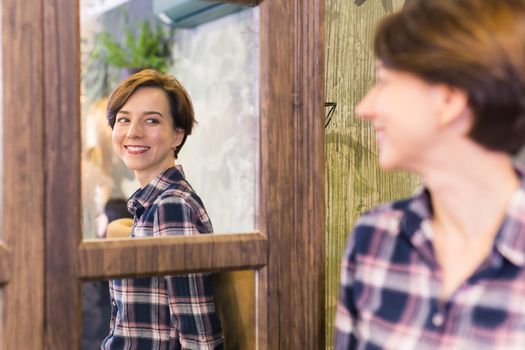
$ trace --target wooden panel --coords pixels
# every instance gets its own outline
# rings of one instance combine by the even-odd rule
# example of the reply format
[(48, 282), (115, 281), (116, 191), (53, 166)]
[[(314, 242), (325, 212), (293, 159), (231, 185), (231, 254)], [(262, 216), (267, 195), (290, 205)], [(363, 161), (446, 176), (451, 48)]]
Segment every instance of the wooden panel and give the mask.
[(324, 256), (324, 228), (323, 224), (324, 206), (323, 174), (324, 56), (324, 1), (310, 0), (269, 0), (261, 3), (261, 118), (262, 172), (261, 207), (265, 216), (264, 231), (268, 234), (269, 256), (268, 267), (260, 271), (267, 285), (260, 288), (260, 293), (266, 292), (266, 298), (260, 298), (259, 305), (267, 331), (260, 337), (266, 337), (267, 349), (318, 349), (324, 346), (323, 268)]
[(9, 262), (10, 256), (9, 252), (4, 244), (0, 243), (0, 285), (6, 283), (10, 278)]
[(242, 234), (208, 235), (196, 236), (145, 238), (83, 241), (80, 247), (79, 258), (79, 277), (86, 278), (98, 278), (133, 276), (160, 274), (170, 274), (180, 272), (234, 270), (258, 268), (266, 263), (267, 246), (266, 237), (260, 234), (252, 233)]
[[(2, 118), (4, 141), (2, 146), (3, 158), (3, 224), (2, 229), (4, 241), (9, 251), (8, 271), (10, 279), (3, 290), (2, 327), (0, 334), (1, 349), (13, 349), (36, 350), (42, 348), (44, 317), (44, 295), (43, 291), (44, 277), (44, 253), (43, 240), (44, 235), (43, 206), (44, 199), (43, 181), (43, 138), (42, 43), (42, 10), (40, 1), (27, 1), (5, 0), (1, 2), (3, 81), (3, 114)], [(3, 253), (1, 265), (5, 267), (6, 257)]]
[(327, 245), (326, 270), (327, 348), (332, 348), (336, 302), (338, 294), (341, 258), (345, 247), (347, 238), (356, 220), (362, 212), (382, 202), (386, 202), (409, 195), (418, 183), (416, 177), (403, 173), (387, 173), (380, 170), (377, 164), (377, 148), (370, 123), (357, 120), (354, 114), (355, 106), (375, 80), (375, 61), (372, 50), (373, 35), (377, 21), (388, 12), (399, 9), (402, 5), (402, 0), (373, 1), (368, 0), (361, 6), (357, 6), (353, 1), (343, 0), (327, 0), (326, 91), (328, 101), (337, 102), (337, 107), (331, 123), (326, 130), (326, 212), (327, 218), (326, 237)]
[(45, 349), (80, 349), (81, 309), (80, 286), (76, 272), (77, 247), (80, 242), (80, 107), (80, 96), (78, 2), (69, 0), (44, 0), (44, 17), (45, 67), (44, 86), (46, 93), (45, 105), (46, 123), (46, 146), (45, 150), (46, 170), (46, 204), (45, 208), (46, 222), (46, 322)]
[(11, 275), (9, 267), (9, 260), (11, 257), (7, 248), (4, 243), (0, 243), (0, 285), (3, 284), (8, 281), (11, 277)]

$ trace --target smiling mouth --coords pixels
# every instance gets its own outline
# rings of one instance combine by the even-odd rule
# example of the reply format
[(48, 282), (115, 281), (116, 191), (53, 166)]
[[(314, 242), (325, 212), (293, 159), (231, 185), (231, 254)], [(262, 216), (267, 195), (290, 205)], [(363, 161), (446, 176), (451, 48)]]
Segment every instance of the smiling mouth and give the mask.
[(382, 130), (376, 129), (375, 132), (376, 143), (379, 145), (381, 144), (384, 138), (384, 132)]
[(141, 154), (146, 152), (151, 147), (141, 146), (124, 146), (129, 154)]

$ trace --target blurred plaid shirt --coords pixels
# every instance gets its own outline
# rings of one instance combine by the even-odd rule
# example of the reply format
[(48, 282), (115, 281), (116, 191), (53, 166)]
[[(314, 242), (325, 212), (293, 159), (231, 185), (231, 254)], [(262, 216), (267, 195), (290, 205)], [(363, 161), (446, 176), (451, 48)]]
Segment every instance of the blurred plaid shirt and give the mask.
[(435, 349), (445, 350), (456, 349), (525, 349), (525, 186), (523, 182), (523, 174), (520, 170), (521, 187), (513, 196), (507, 208), (506, 216), (495, 240), (494, 246), (489, 256), (467, 281), (445, 302), (439, 300), (440, 270), (434, 254), (431, 239), (432, 235), (430, 223), (432, 212), (429, 193), (423, 189), (415, 198), (383, 206), (368, 213), (359, 220), (348, 242), (341, 273), (341, 287), (336, 319), (336, 349), (389, 349), (416, 350)]
[[(223, 349), (220, 323), (215, 308), (211, 274), (200, 273), (182, 275), (110, 280), (110, 290), (112, 301), (112, 311), (110, 334), (102, 341), (101, 349), (173, 350), (178, 349)], [(181, 166), (176, 166), (167, 170), (142, 189), (137, 190), (128, 201), (128, 209), (135, 216), (131, 237), (182, 235), (190, 235), (213, 232), (212, 225), (200, 199), (186, 181)]]

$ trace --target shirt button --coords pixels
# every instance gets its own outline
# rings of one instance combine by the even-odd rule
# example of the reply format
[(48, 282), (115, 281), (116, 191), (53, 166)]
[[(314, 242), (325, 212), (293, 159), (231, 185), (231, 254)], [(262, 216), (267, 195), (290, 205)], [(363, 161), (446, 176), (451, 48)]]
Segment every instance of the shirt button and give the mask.
[(206, 341), (206, 336), (202, 335), (200, 337), (199, 335), (199, 340), (202, 341)]
[(444, 322), (444, 318), (443, 314), (439, 313), (435, 313), (432, 318), (432, 324), (437, 327), (438, 327), (442, 326)]

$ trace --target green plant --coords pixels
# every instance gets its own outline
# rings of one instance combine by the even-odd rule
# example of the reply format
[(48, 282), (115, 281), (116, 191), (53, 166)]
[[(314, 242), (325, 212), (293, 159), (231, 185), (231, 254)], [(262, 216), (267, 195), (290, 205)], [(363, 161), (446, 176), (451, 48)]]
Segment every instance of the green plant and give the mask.
[(128, 25), (124, 32), (124, 40), (121, 42), (116, 39), (107, 31), (102, 32), (96, 36), (94, 49), (91, 56), (92, 60), (103, 61), (109, 65), (118, 68), (124, 68), (132, 70), (140, 70), (146, 68), (153, 68), (163, 72), (167, 71), (170, 62), (173, 34), (173, 30), (165, 30), (159, 22), (154, 28), (150, 21), (139, 21), (132, 27)]

